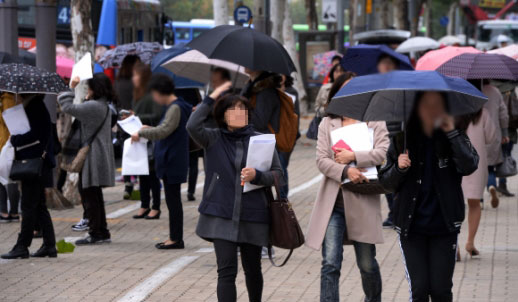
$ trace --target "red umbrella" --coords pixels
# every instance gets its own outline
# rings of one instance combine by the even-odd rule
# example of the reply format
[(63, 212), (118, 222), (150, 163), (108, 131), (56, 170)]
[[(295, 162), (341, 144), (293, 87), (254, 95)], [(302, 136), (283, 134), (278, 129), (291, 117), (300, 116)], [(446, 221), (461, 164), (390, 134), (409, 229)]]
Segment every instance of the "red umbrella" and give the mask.
[(428, 52), (422, 57), (418, 61), (416, 66), (416, 70), (436, 70), (440, 66), (451, 59), (461, 54), (466, 53), (480, 53), (482, 52), (472, 47), (456, 47), (450, 46), (444, 48)]

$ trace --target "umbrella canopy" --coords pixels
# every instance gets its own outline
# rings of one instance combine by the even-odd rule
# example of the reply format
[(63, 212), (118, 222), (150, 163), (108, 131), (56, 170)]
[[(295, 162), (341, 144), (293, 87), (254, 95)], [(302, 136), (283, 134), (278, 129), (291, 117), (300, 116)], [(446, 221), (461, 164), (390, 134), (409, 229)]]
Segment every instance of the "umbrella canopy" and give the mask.
[(18, 59), (14, 57), (9, 53), (5, 52), (0, 52), (0, 64), (15, 63), (19, 62), (18, 61)]
[(488, 51), (488, 53), (494, 54), (498, 54), (505, 55), (512, 58), (516, 60), (518, 59), (518, 45), (514, 44), (510, 45), (505, 47), (492, 50)]
[(448, 77), (434, 71), (395, 71), (384, 74), (377, 74), (358, 77), (354, 78), (338, 92), (326, 109), (327, 113), (344, 116), (363, 121), (405, 121), (410, 116), (417, 93), (421, 91), (436, 91), (446, 94), (450, 115), (462, 115), (479, 111), (488, 99), (480, 91), (464, 79)]
[(229, 25), (221, 25), (203, 33), (199, 36), (190, 42), (187, 46), (197, 50), (204, 54), (209, 58), (227, 61), (243, 66), (256, 71), (267, 71), (289, 75), (296, 70), (295, 66), (289, 55), (282, 44), (265, 34), (253, 29), (245, 27)]
[(518, 61), (504, 55), (481, 53), (465, 53), (451, 59), (440, 66), (436, 71), (448, 76), (459, 77), (465, 79), (489, 79), (512, 80), (518, 80)]
[(163, 67), (171, 71), (176, 75), (204, 83), (208, 83), (210, 80), (210, 75), (212, 67), (218, 67), (226, 69), (231, 73), (231, 78), (236, 80), (236, 86), (243, 86), (249, 78), (244, 72), (244, 67), (229, 62), (216, 59), (209, 59), (202, 53), (196, 50), (190, 50), (177, 56), (162, 64)]
[(176, 45), (168, 49), (165, 49), (156, 55), (151, 62), (151, 69), (153, 73), (162, 73), (167, 75), (174, 79), (175, 87), (180, 88), (189, 88), (202, 87), (205, 85), (200, 82), (194, 81), (190, 79), (178, 76), (173, 73), (169, 70), (160, 66), (163, 64), (173, 58), (184, 53), (189, 50), (183, 45)]
[(464, 53), (481, 53), (480, 51), (472, 47), (454, 47), (450, 46), (440, 49), (431, 51), (427, 53), (417, 61), (416, 70), (435, 70), (441, 65), (454, 57)]
[(332, 58), (337, 55), (338, 55), (338, 52), (333, 50), (334, 51), (330, 51), (313, 55), (313, 65), (314, 63), (313, 72), (313, 77), (320, 76), (326, 76), (329, 72), (332, 67), (333, 67), (332, 62)]
[(16, 94), (34, 93), (45, 94), (58, 94), (69, 89), (57, 73), (47, 71), (43, 69), (28, 65), (22, 64), (11, 63), (9, 64), (0, 64), (0, 91), (8, 92)]
[(70, 78), (71, 76), (73, 67), (75, 63), (74, 60), (65, 57), (57, 56), (56, 59), (56, 73), (62, 77), (65, 78)]
[(448, 35), (443, 37), (437, 42), (440, 44), (449, 46), (462, 45), (463, 43), (463, 42), (459, 37), (451, 35)]
[(345, 70), (354, 72), (358, 75), (367, 75), (369, 74), (378, 73), (377, 67), (378, 59), (381, 55), (388, 55), (395, 59), (399, 64), (398, 69), (403, 70), (413, 70), (413, 68), (408, 57), (396, 52), (387, 46), (385, 45), (357, 45), (347, 49), (346, 53), (342, 59), (341, 64)]
[(150, 63), (155, 55), (162, 50), (162, 46), (156, 42), (137, 42), (133, 43), (120, 45), (115, 48), (109, 50), (105, 52), (98, 62), (103, 68), (107, 68), (120, 67), (124, 58), (128, 55), (136, 55), (140, 57), (140, 60), (146, 64), (150, 64)]
[(405, 41), (397, 47), (396, 52), (403, 53), (417, 52), (422, 51), (435, 49), (439, 48), (440, 44), (436, 40), (426, 37), (413, 37)]

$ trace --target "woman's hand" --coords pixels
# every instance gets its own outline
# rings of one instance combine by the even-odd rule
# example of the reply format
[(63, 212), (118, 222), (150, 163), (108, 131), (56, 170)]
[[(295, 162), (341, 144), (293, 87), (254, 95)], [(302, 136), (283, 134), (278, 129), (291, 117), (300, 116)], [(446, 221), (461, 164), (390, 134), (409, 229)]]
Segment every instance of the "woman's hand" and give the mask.
[(399, 155), (398, 162), (398, 167), (400, 170), (404, 170), (410, 167), (411, 165), (411, 161), (408, 154), (408, 151), (404, 153)]
[(72, 78), (70, 82), (70, 86), (73, 90), (80, 82), (80, 78), (78, 76), (74, 77), (73, 80)]
[(232, 83), (231, 81), (227, 81), (221, 85), (214, 90), (209, 96), (211, 98), (215, 100), (224, 92), (228, 90), (232, 87)]
[(351, 182), (355, 184), (360, 183), (369, 182), (369, 180), (361, 173), (366, 171), (365, 169), (361, 169), (354, 167), (349, 167), (347, 170), (347, 177)]
[(140, 139), (139, 133), (138, 131), (134, 133), (131, 136), (132, 143), (133, 142), (138, 142)]
[(337, 151), (335, 154), (335, 162), (347, 165), (356, 160), (355, 155), (355, 153), (346, 149), (341, 148), (337, 148), (336, 151)]
[(256, 176), (256, 170), (253, 168), (246, 168), (246, 167), (242, 169), (241, 174), (241, 181), (244, 182), (249, 182), (254, 180)]

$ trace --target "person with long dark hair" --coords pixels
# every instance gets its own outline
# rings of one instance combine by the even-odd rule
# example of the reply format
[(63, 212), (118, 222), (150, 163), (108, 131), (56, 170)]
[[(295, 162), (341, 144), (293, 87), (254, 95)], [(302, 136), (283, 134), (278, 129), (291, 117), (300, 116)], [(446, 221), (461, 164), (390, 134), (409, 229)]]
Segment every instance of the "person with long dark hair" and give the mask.
[[(259, 171), (245, 166), (250, 138), (258, 134), (249, 123), (252, 115), (249, 102), (246, 98), (232, 94), (220, 95), (231, 87), (231, 82), (227, 82), (214, 90), (197, 108), (186, 126), (192, 138), (205, 149), (205, 183), (202, 201), (199, 208), (200, 216), (196, 230), (198, 236), (214, 243), (218, 269), (217, 298), (223, 302), (233, 302), (237, 300), (236, 287), (235, 283), (238, 270), (238, 250), (239, 246), (250, 302), (261, 302), (263, 286), (263, 278), (261, 270), (261, 248), (268, 245), (269, 231), (269, 216), (266, 189), (258, 189), (244, 193), (241, 183), (248, 182), (270, 188), (274, 183), (274, 178), (282, 179), (282, 169), (277, 155), (274, 151), (271, 168), (266, 171)], [(204, 126), (204, 122), (212, 110), (219, 128), (211, 128)]]
[(478, 168), (479, 156), (464, 132), (455, 128), (454, 118), (448, 114), (447, 97), (439, 92), (428, 91), (416, 93), (416, 100), (407, 128), (407, 147), (405, 151), (404, 132), (392, 138), (385, 164), (380, 168), (379, 179), (386, 189), (394, 192), (394, 224), (399, 236), (403, 259), (406, 269), (412, 301), (438, 301), (445, 302), (452, 301), (453, 274), (455, 266), (458, 234), (465, 215), (464, 199), (461, 185), (463, 177), (471, 174)]
[[(160, 105), (153, 101), (148, 85), (152, 75), (150, 67), (143, 63), (139, 62), (134, 65), (132, 81), (134, 88), (133, 95), (134, 99), (133, 104), (133, 110), (135, 115), (140, 119), (143, 124), (153, 127), (159, 124), (163, 109)], [(154, 166), (154, 155), (148, 153), (149, 163), (149, 175), (140, 175), (139, 179), (141, 202), (141, 207), (136, 215), (133, 216), (134, 219), (159, 219), (160, 215), (160, 205), (161, 201), (160, 192), (160, 181), (156, 174)], [(152, 150), (153, 143), (148, 141), (148, 144)], [(152, 206), (150, 209), (151, 198), (152, 194)]]
[(52, 151), (53, 135), (52, 125), (50, 116), (43, 101), (45, 95), (23, 95), (23, 102), (25, 110), (30, 126), (30, 131), (24, 134), (18, 135), (11, 135), (10, 140), (12, 145), (15, 149), (15, 160), (22, 160), (43, 158), (43, 166), (40, 176), (35, 178), (21, 181), (21, 190), (22, 196), (21, 200), (22, 218), (21, 229), (16, 244), (10, 252), (1, 256), (1, 258), (6, 259), (29, 258), (29, 253), (28, 249), (32, 242), (36, 225), (38, 225), (43, 237), (43, 244), (36, 253), (31, 254), (32, 257), (57, 257), (56, 243), (53, 225), (49, 212), (46, 207), (45, 188), (51, 186), (53, 181), (52, 170), (55, 165), (54, 155)]
[[(85, 245), (111, 242), (111, 236), (108, 230), (102, 188), (114, 186), (115, 172), (115, 166), (111, 132), (111, 112), (108, 106), (108, 102), (117, 100), (110, 79), (103, 73), (95, 73), (92, 79), (87, 80), (88, 93), (84, 102), (80, 104), (73, 104), (74, 92), (62, 93), (58, 98), (62, 111), (78, 119), (81, 124), (81, 142), (91, 142), (90, 148), (80, 174), (79, 185), (79, 190), (85, 209), (88, 214), (89, 228), (89, 236), (76, 241), (76, 245)], [(71, 88), (75, 88), (79, 82), (79, 77), (71, 80)]]
[[(496, 136), (497, 129), (490, 119), (489, 112), (484, 108), (475, 113), (462, 116), (457, 118), (457, 128), (463, 131), (465, 131), (479, 156), (478, 168), (475, 172), (468, 176), (463, 177), (462, 186), (464, 196), (467, 200), (468, 208), (468, 236), (465, 248), (467, 252), (470, 256), (478, 256), (479, 252), (475, 246), (475, 238), (481, 218), (481, 202), (488, 179), (488, 158), (486, 146), (493, 144), (496, 140)], [(457, 256), (460, 260), (460, 251)]]
[(315, 110), (323, 116), (325, 113), (325, 106), (329, 97), (331, 88), (336, 79), (343, 74), (348, 73), (352, 77), (353, 73), (346, 72), (340, 64), (335, 64), (331, 69), (329, 73), (329, 81), (321, 86), (316, 97), (314, 106)]

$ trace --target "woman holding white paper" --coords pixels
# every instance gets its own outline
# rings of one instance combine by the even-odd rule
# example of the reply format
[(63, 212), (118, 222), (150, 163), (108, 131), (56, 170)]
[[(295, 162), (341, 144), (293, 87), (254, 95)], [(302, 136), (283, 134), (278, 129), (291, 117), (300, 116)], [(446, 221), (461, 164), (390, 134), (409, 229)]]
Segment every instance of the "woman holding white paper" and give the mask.
[[(366, 296), (365, 301), (381, 301), (382, 282), (379, 267), (375, 258), (376, 254), (375, 244), (383, 243), (382, 226), (382, 220), (379, 195), (368, 195), (355, 193), (341, 187), (342, 182), (348, 180), (354, 183), (368, 182), (369, 180), (362, 174), (363, 168), (367, 168), (381, 165), (385, 159), (385, 155), (389, 145), (388, 131), (384, 122), (368, 122), (367, 126), (373, 133), (373, 149), (366, 151), (352, 151), (341, 148), (333, 150), (334, 145), (331, 139), (331, 132), (340, 128), (354, 125), (359, 122), (346, 117), (334, 116), (328, 116), (323, 119), (319, 127), (317, 146), (317, 166), (324, 175), (311, 217), (306, 239), (306, 246), (316, 250), (322, 249), (323, 262), (321, 270), (321, 290), (320, 301), (339, 301), (339, 282), (344, 243), (352, 243), (361, 275), (363, 288)], [(348, 138), (343, 138), (346, 144)]]
[[(261, 301), (263, 285), (263, 279), (261, 269), (261, 256), (262, 246), (267, 246), (269, 237), (269, 214), (267, 206), (266, 190), (262, 188), (243, 193), (242, 183), (248, 182), (252, 184), (269, 187), (274, 184), (275, 178), (282, 180), (282, 171), (277, 154), (273, 150), (271, 167), (263, 172), (246, 166), (248, 149), (250, 138), (258, 134), (248, 122), (250, 115), (249, 103), (245, 98), (231, 94), (220, 96), (232, 86), (229, 81), (218, 88), (197, 107), (187, 124), (187, 129), (194, 140), (204, 148), (206, 163), (205, 171), (206, 175), (203, 198), (199, 208), (200, 216), (196, 231), (198, 236), (214, 243), (218, 269), (218, 280), (217, 293), (219, 301), (236, 301), (236, 289), (235, 282), (238, 264), (237, 250), (239, 246), (250, 301)], [(204, 122), (212, 111), (219, 128), (204, 128)]]
[[(87, 80), (88, 92), (85, 103), (73, 104), (74, 92), (68, 92), (61, 94), (58, 98), (62, 111), (78, 119), (81, 123), (81, 138), (82, 144), (91, 141), (90, 148), (80, 174), (79, 189), (85, 211), (87, 215), (89, 231), (89, 237), (76, 241), (76, 245), (85, 245), (111, 242), (111, 235), (107, 228), (105, 209), (102, 188), (114, 186), (115, 172), (115, 165), (111, 134), (111, 114), (107, 103), (116, 99), (110, 79), (104, 73), (96, 73), (92, 79)], [(73, 78), (70, 85), (73, 89), (79, 84), (79, 78)]]

